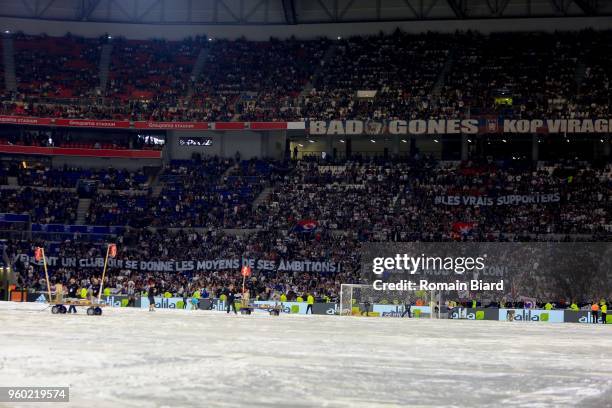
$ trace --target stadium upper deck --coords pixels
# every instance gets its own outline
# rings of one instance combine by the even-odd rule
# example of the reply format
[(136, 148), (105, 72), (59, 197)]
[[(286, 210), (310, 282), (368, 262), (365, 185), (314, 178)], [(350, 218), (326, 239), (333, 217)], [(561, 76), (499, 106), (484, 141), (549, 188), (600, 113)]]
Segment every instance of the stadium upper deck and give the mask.
[[(272, 40), (264, 42), (215, 40), (199, 37), (176, 42), (158, 41), (136, 41), (103, 38), (94, 40), (69, 36), (58, 38), (17, 34), (13, 36), (17, 89), (15, 93), (3, 86), (0, 114), (95, 119), (176, 121), (298, 121), (310, 119), (394, 119), (463, 118), (481, 115), (499, 115), (516, 118), (581, 118), (608, 117), (610, 113), (610, 79), (612, 75), (612, 32), (523, 33), (482, 35), (474, 32), (450, 34), (406, 34), (398, 31), (393, 34), (332, 40)], [(107, 62), (102, 64), (103, 48), (111, 51)]]

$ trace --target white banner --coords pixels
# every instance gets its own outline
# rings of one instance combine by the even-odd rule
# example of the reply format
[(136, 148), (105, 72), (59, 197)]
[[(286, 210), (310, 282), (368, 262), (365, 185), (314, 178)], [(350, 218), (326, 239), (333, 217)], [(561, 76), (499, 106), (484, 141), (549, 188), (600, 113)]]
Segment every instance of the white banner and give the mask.
[[(108, 266), (112, 268), (145, 271), (173, 272), (194, 271), (238, 270), (245, 265), (249, 266), (254, 270), (288, 272), (302, 272), (331, 273), (340, 271), (340, 265), (334, 262), (324, 261), (296, 260), (285, 260), (275, 261), (259, 259), (223, 259), (201, 260), (164, 261), (156, 260), (143, 260), (109, 259)], [(104, 258), (80, 258), (47, 256), (47, 264), (52, 267), (79, 268), (104, 268)], [(42, 265), (42, 261), (37, 262), (33, 257), (26, 254), (21, 254), (17, 257), (23, 262), (28, 262), (32, 264)]]
[(542, 133), (560, 134), (571, 133), (608, 133), (612, 128), (612, 119), (509, 119), (474, 118), (470, 119), (431, 119), (367, 121), (355, 120), (309, 121), (307, 128), (312, 135), (374, 135), (378, 134), (415, 135), (456, 134), (501, 133), (519, 134)]
[(534, 204), (547, 204), (560, 202), (560, 194), (558, 193), (543, 194), (539, 193), (527, 195), (506, 195), (494, 197), (484, 196), (436, 196), (434, 199), (434, 204), (439, 205), (458, 206), (462, 205), (467, 206), (490, 206)]

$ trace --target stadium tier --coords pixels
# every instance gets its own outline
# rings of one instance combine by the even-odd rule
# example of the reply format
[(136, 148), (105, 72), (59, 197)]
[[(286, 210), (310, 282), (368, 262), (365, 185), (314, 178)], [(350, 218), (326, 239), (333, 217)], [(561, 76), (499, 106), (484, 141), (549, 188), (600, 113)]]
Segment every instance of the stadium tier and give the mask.
[[(493, 163), (466, 163), (454, 165), (429, 158), (399, 162), (376, 160), (357, 162), (320, 163), (315, 161), (280, 162), (260, 159), (244, 160), (211, 158), (199, 160), (175, 160), (146, 178), (143, 171), (62, 169), (8, 167), (3, 170), (4, 175), (18, 174), (16, 186), (2, 186), (1, 213), (26, 213), (37, 227), (30, 232), (22, 230), (22, 237), (33, 235), (34, 241), (8, 242), (7, 252), (11, 258), (29, 254), (40, 242), (56, 241), (60, 249), (78, 243), (79, 250), (73, 256), (83, 259), (99, 255), (99, 235), (74, 233), (70, 228), (59, 229), (51, 224), (76, 224), (78, 213), (81, 223), (89, 225), (132, 227), (142, 232), (119, 237), (126, 242), (118, 254), (123, 259), (187, 262), (197, 259), (231, 259), (242, 256), (271, 261), (326, 261), (337, 265), (339, 273), (306, 275), (307, 283), (291, 290), (302, 295), (311, 289), (319, 297), (337, 298), (340, 282), (353, 283), (359, 268), (356, 250), (362, 242), (445, 242), (609, 241), (612, 237), (609, 227), (612, 190), (612, 166), (596, 167), (574, 163), (504, 165)], [(187, 273), (170, 278), (166, 291), (178, 295), (199, 285), (203, 288), (210, 286), (206, 272)], [(265, 279), (270, 272), (257, 267), (254, 274), (262, 279), (253, 289), (252, 298), (289, 296), (289, 286), (279, 287)], [(25, 287), (36, 287), (30, 264), (15, 265)], [(85, 181), (97, 183), (97, 191), (85, 198), (77, 192), (76, 183)], [(228, 281), (215, 281), (217, 286), (236, 282), (231, 273), (237, 265), (216, 268)], [(64, 279), (76, 272), (82, 278), (90, 273), (70, 267), (53, 272)], [(121, 278), (122, 283), (110, 285), (114, 294), (126, 294), (128, 280)], [(185, 230), (175, 235), (166, 233), (168, 228)], [(111, 269), (119, 273), (114, 279), (125, 274), (118, 268)], [(208, 287), (209, 294), (220, 288)], [(182, 275), (180, 286), (174, 281)]]
[(289, 121), (347, 119), (465, 118), (481, 115), (499, 115), (516, 118), (585, 118), (609, 116), (610, 74), (609, 45), (612, 41), (612, 31), (586, 31), (562, 33), (480, 34), (471, 32), (451, 34), (405, 34), (398, 30), (394, 34), (331, 40), (271, 40), (266, 42), (215, 40), (199, 37), (178, 41), (137, 41), (118, 38), (85, 39), (74, 36), (54, 37), (19, 34), (13, 36), (17, 92), (4, 91), (1, 114), (25, 116), (172, 122), (183, 121), (221, 122), (226, 121)]

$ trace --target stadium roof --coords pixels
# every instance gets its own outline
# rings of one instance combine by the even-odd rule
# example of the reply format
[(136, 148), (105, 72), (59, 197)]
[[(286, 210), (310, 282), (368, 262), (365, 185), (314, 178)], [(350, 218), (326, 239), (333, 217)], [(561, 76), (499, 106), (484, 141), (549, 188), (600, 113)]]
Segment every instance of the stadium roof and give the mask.
[(546, 17), (612, 16), (612, 0), (0, 0), (0, 17), (11, 17), (46, 20), (157, 24), (216, 24), (220, 25), (237, 24), (259, 25), (393, 21), (449, 20)]

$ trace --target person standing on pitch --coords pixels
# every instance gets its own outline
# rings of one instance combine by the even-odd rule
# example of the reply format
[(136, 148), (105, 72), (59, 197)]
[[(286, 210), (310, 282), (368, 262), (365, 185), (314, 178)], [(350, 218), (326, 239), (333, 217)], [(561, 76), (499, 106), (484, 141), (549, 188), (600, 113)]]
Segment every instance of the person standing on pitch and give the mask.
[(55, 284), (55, 302), (59, 304), (63, 303), (63, 291), (64, 289), (60, 279), (58, 279)]
[(154, 281), (150, 281), (149, 287), (147, 293), (149, 304), (149, 312), (154, 312), (155, 310), (155, 299), (154, 299), (157, 292)]
[(99, 281), (96, 277), (92, 277), (90, 280), (90, 284), (89, 286), (88, 293), (90, 297), (90, 301), (93, 303), (96, 302), (99, 294), (100, 289), (100, 285)]
[(369, 313), (371, 305), (371, 303), (370, 299), (366, 299), (364, 302), (364, 310), (361, 314), (363, 317), (364, 313), (366, 317), (369, 317)]
[[(76, 300), (78, 297), (77, 293), (78, 291), (78, 286), (74, 278), (70, 278), (68, 286), (67, 298), (69, 299)], [(68, 311), (68, 313), (75, 313), (76, 315), (77, 311), (76, 308), (74, 304), (70, 304)]]
[(591, 308), (591, 312), (593, 320), (593, 323), (596, 324), (598, 323), (598, 318), (599, 306), (596, 301), (594, 303), (593, 301)]
[(189, 301), (188, 291), (187, 289), (183, 289), (182, 297), (183, 301), (183, 306), (182, 308), (186, 310), (187, 309), (188, 299)]
[(411, 304), (409, 300), (407, 300), (404, 305), (404, 310), (401, 316), (402, 318), (406, 315), (408, 315), (408, 319), (412, 317), (411, 312)]
[(308, 292), (307, 299), (307, 307), (306, 314), (308, 314), (309, 310), (311, 315), (313, 312), (313, 306), (315, 299), (313, 295), (309, 293)]
[(128, 302), (127, 307), (134, 307), (135, 305), (135, 285), (134, 281), (130, 280), (129, 279), (127, 288)]
[(606, 319), (607, 321), (607, 304), (604, 300), (601, 305), (601, 314), (602, 324), (607, 324)]
[(225, 291), (226, 299), (227, 302), (226, 311), (229, 315), (230, 311), (230, 308), (233, 308), (234, 313), (237, 314), (237, 310), (235, 304), (235, 298), (234, 285), (232, 284), (231, 283)]

